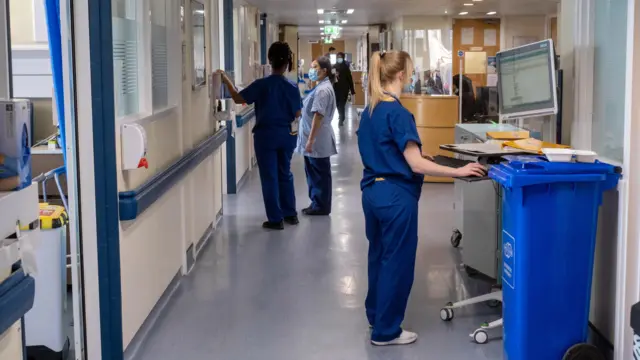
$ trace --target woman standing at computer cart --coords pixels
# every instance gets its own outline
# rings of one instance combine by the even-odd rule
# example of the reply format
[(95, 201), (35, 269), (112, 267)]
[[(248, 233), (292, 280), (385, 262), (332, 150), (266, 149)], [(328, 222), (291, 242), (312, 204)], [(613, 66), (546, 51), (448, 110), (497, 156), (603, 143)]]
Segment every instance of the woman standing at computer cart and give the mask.
[(484, 176), (484, 168), (476, 163), (457, 169), (438, 165), (422, 157), (420, 140), (413, 115), (400, 104), (399, 97), (404, 86), (411, 82), (412, 61), (408, 53), (400, 51), (376, 52), (372, 57), (369, 78), (369, 104), (363, 113), (358, 132), (358, 144), (364, 168), (361, 184), (366, 236), (369, 241), (368, 269), (369, 275), (369, 287), (365, 305), (367, 318), (373, 329), (370, 341), (376, 346), (413, 344), (417, 339), (417, 334), (402, 330), (401, 326), (413, 282), (418, 236), (418, 206), (424, 175), (451, 177)]
[(323, 215), (325, 216), (331, 214), (332, 192), (332, 181), (330, 157), (337, 154), (337, 150), (335, 138), (331, 125), (336, 107), (336, 98), (332, 82), (332, 66), (329, 58), (323, 56), (314, 61), (309, 72), (309, 79), (317, 83), (316, 87), (305, 97), (298, 135), (298, 143), (297, 152), (305, 156), (305, 168), (311, 205), (303, 210), (303, 214), (311, 216)]
[(284, 42), (276, 42), (269, 48), (268, 57), (273, 73), (267, 77), (256, 80), (243, 90), (238, 92), (229, 78), (221, 70), (217, 71), (223, 75), (223, 80), (229, 89), (235, 104), (255, 104), (256, 124), (253, 129), (254, 139), (254, 144), (261, 182), (264, 203), (268, 220), (262, 224), (265, 229), (283, 230), (285, 222), (292, 225), (298, 224), (293, 177), (290, 168), (291, 159), (296, 145), (298, 124), (296, 120), (301, 114), (301, 96), (296, 84), (289, 81), (284, 75), (287, 71), (291, 71), (293, 58), (289, 45)]

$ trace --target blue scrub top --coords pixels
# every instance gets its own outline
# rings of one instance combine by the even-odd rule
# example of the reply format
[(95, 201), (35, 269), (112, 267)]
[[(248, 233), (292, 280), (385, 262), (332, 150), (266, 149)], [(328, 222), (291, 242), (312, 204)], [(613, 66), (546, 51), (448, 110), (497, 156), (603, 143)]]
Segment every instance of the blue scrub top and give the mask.
[(378, 179), (382, 179), (395, 183), (404, 188), (417, 198), (420, 197), (424, 176), (413, 172), (405, 159), (403, 154), (408, 142), (412, 141), (422, 147), (413, 115), (396, 100), (392, 101), (382, 101), (376, 107), (371, 115), (368, 106), (364, 109), (357, 134), (359, 150), (364, 167), (361, 189), (368, 187)]
[(291, 125), (295, 119), (297, 113), (302, 107), (302, 103), (300, 93), (298, 87), (283, 75), (269, 75), (271, 76), (256, 80), (239, 93), (248, 104), (255, 104), (256, 120), (256, 124), (253, 129), (253, 134), (269, 137), (274, 137), (285, 136), (285, 138), (290, 137)]

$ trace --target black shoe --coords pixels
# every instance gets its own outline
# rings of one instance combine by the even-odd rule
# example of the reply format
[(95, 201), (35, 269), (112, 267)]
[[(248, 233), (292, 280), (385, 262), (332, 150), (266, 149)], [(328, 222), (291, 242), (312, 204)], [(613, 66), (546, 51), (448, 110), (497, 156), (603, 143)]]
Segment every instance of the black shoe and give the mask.
[(311, 208), (307, 208), (307, 209), (302, 210), (303, 214), (309, 216), (327, 216), (331, 213), (324, 211), (323, 211), (316, 209)]
[(282, 221), (278, 222), (271, 222), (267, 221), (262, 224), (262, 226), (263, 228), (273, 230), (284, 230), (284, 224)]
[(339, 127), (340, 127), (344, 126), (344, 121), (339, 121)]
[(297, 225), (299, 224), (299, 220), (297, 216), (295, 215), (293, 216), (289, 216), (284, 218), (284, 222), (290, 225)]

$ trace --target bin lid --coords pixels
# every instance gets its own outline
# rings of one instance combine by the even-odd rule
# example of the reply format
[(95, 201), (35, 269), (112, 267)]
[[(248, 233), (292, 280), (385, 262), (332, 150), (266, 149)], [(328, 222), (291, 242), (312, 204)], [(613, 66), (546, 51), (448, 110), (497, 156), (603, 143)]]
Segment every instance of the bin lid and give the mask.
[(514, 188), (542, 184), (564, 182), (601, 182), (606, 183), (602, 190), (607, 190), (616, 186), (619, 179), (619, 168), (612, 165), (600, 162), (590, 163), (569, 163), (538, 161), (526, 161), (514, 160), (509, 162), (492, 167), (489, 172), (489, 176), (506, 188)]
[(633, 305), (631, 309), (631, 320), (630, 324), (633, 329), (635, 333), (640, 335), (640, 303), (636, 303), (638, 304)]

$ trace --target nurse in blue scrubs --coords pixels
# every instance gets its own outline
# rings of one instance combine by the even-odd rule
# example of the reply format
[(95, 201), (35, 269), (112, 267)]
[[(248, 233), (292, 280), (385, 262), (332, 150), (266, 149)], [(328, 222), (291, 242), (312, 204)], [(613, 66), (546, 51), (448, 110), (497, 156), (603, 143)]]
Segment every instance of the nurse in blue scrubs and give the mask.
[(368, 275), (369, 288), (365, 303), (366, 313), (372, 329), (371, 342), (378, 346), (411, 344), (417, 340), (417, 334), (401, 328), (413, 281), (418, 237), (418, 204), (425, 175), (451, 177), (484, 176), (485, 168), (475, 163), (459, 169), (455, 169), (438, 165), (424, 158), (421, 153), (421, 144), (413, 115), (401, 105), (399, 98), (404, 86), (410, 83), (413, 66), (409, 53), (397, 51), (374, 53), (370, 63), (369, 84), (369, 102), (363, 113), (358, 132), (358, 143), (364, 170), (361, 184), (366, 236), (369, 240)]
[(228, 77), (220, 70), (224, 82), (227, 86), (236, 104), (255, 104), (256, 123), (253, 129), (255, 149), (261, 182), (264, 203), (267, 215), (267, 221), (262, 224), (265, 229), (282, 230), (285, 222), (291, 225), (298, 224), (293, 176), (290, 167), (292, 156), (296, 145), (298, 125), (296, 119), (300, 116), (301, 104), (301, 98), (298, 86), (285, 77), (285, 73), (291, 70), (293, 63), (293, 56), (288, 44), (284, 42), (276, 42), (269, 47), (268, 58), (272, 68), (272, 75), (256, 80), (241, 91), (237, 91)]
[(337, 154), (336, 142), (331, 124), (336, 108), (336, 98), (332, 82), (332, 66), (329, 58), (322, 56), (312, 63), (309, 73), (309, 79), (317, 83), (316, 87), (304, 98), (302, 116), (298, 133), (298, 143), (297, 152), (304, 155), (306, 176), (309, 190), (310, 206), (302, 210), (304, 214), (309, 216), (326, 215), (331, 214), (332, 190), (332, 181), (330, 157)]

